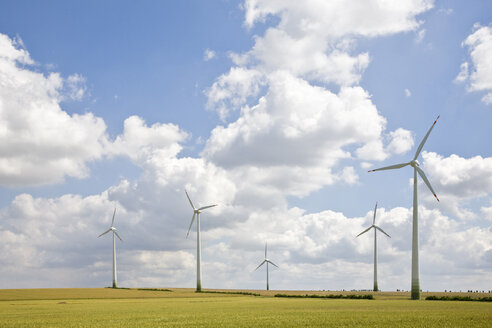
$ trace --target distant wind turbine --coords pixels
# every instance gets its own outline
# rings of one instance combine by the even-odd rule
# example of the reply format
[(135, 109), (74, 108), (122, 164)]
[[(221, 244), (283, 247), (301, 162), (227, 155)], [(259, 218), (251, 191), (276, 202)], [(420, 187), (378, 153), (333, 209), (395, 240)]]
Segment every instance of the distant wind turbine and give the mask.
[(269, 270), (268, 265), (269, 263), (273, 265), (278, 268), (278, 266), (268, 259), (267, 254), (267, 243), (265, 243), (265, 256), (264, 260), (255, 270), (255, 271), (262, 266), (262, 265), (266, 263), (266, 278), (267, 276), (266, 290), (269, 290)]
[(200, 230), (200, 214), (202, 210), (216, 206), (217, 206), (217, 204), (206, 206), (201, 207), (197, 209), (196, 209), (191, 200), (188, 194), (185, 189), (185, 192), (190, 204), (193, 209), (193, 214), (192, 218), (186, 237), (188, 237), (189, 233), (194, 221), (196, 215), (197, 221), (197, 284), (196, 291), (200, 292), (202, 288), (201, 281), (201, 267), (200, 269), (201, 261), (201, 253)]
[(371, 229), (374, 228), (374, 285), (373, 289), (374, 291), (378, 291), (377, 274), (377, 230), (381, 231), (383, 233), (387, 236), (391, 238), (388, 234), (379, 227), (375, 225), (376, 214), (377, 206), (377, 201), (376, 204), (374, 211), (373, 222), (372, 226), (371, 226), (356, 236), (357, 237), (367, 232)]
[(116, 263), (116, 259), (115, 240), (115, 235), (121, 240), (119, 241), (123, 241), (116, 231), (116, 229), (114, 226), (116, 207), (113, 214), (111, 227), (100, 235), (99, 234), (98, 238), (106, 234), (111, 231), (113, 232), (113, 283), (112, 287), (117, 289), (117, 282)]
[(411, 299), (420, 299), (419, 265), (418, 242), (418, 208), (417, 185), (417, 173), (419, 174), (436, 199), (439, 200), (424, 172), (419, 166), (417, 159), (431, 131), (439, 118), (438, 116), (421, 142), (413, 158), (410, 162), (398, 164), (368, 171), (371, 172), (383, 170), (398, 169), (409, 165), (414, 168), (413, 191), (413, 216), (412, 239), (412, 267), (411, 290)]

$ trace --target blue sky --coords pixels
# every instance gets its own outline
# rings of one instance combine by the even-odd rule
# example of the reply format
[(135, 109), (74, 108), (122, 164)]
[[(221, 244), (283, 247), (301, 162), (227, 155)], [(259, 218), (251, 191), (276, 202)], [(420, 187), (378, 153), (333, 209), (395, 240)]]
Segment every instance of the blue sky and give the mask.
[(341, 8), (338, 1), (308, 1), (303, 8), (290, 1), (223, 1), (156, 2), (105, 1), (65, 2), (4, 1), (0, 5), (0, 73), (4, 81), (0, 95), (2, 134), (0, 189), (0, 224), (3, 273), (0, 288), (29, 287), (78, 287), (107, 285), (111, 276), (109, 240), (91, 239), (106, 229), (115, 203), (117, 207), (117, 223), (125, 243), (119, 245), (119, 279), (124, 286), (192, 287), (194, 279), (194, 238), (183, 238), (192, 215), (183, 193), (186, 187), (197, 203), (218, 202), (219, 206), (203, 216), (204, 286), (219, 288), (262, 288), (264, 275), (252, 271), (261, 257), (264, 240), (269, 240), (271, 258), (281, 267), (271, 285), (277, 289), (320, 288), (344, 289), (371, 287), (371, 238), (352, 238), (369, 223), (375, 201), (380, 202), (380, 225), (394, 238), (380, 243), (380, 287), (384, 289), (409, 288), (410, 270), (411, 169), (368, 174), (367, 169), (408, 161), (437, 115), (441, 116), (419, 160), (442, 202), (437, 203), (423, 184), (419, 186), (421, 213), (421, 284), (423, 289), (487, 289), (492, 265), (492, 157), (490, 145), (492, 114), (492, 26), (492, 4), (481, 1), (406, 1), (388, 8), (369, 2), (350, 1)]

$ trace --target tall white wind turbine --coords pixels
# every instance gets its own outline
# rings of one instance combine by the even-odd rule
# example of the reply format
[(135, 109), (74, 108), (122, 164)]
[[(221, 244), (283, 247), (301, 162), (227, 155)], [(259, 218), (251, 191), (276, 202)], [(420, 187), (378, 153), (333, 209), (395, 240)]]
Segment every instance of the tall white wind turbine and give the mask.
[(439, 200), (424, 172), (419, 166), (417, 159), (429, 135), (440, 116), (438, 116), (421, 142), (413, 158), (410, 162), (398, 164), (368, 171), (371, 172), (383, 170), (398, 169), (409, 165), (414, 168), (413, 191), (413, 206), (412, 241), (412, 267), (411, 290), (411, 299), (420, 299), (419, 263), (418, 244), (418, 207), (417, 184), (417, 173), (418, 173), (437, 200)]
[(373, 223), (371, 226), (356, 236), (357, 237), (369, 231), (369, 230), (374, 228), (374, 282), (373, 291), (378, 291), (377, 274), (377, 230), (381, 231), (383, 233), (387, 236), (391, 238), (388, 234), (379, 227), (375, 225), (376, 214), (377, 206), (377, 202), (374, 210)]
[(113, 214), (111, 227), (100, 235), (99, 234), (98, 238), (108, 233), (108, 232), (112, 232), (113, 234), (113, 282), (112, 286), (113, 288), (117, 288), (117, 282), (116, 263), (116, 259), (115, 240), (115, 235), (121, 240), (119, 241), (123, 241), (116, 231), (116, 229), (114, 226), (116, 207)]
[(267, 243), (265, 243), (265, 256), (264, 260), (255, 270), (255, 271), (259, 268), (264, 264), (266, 263), (266, 278), (267, 276), (266, 290), (269, 290), (269, 271), (268, 264), (271, 264), (278, 268), (278, 266), (268, 259), (267, 254)]
[(188, 194), (185, 189), (185, 192), (190, 204), (193, 209), (193, 214), (191, 222), (186, 236), (187, 238), (196, 216), (197, 222), (197, 284), (196, 291), (200, 292), (202, 290), (201, 279), (201, 252), (200, 229), (200, 214), (202, 210), (216, 206), (217, 206), (217, 204), (206, 206), (201, 207), (197, 209), (194, 206)]

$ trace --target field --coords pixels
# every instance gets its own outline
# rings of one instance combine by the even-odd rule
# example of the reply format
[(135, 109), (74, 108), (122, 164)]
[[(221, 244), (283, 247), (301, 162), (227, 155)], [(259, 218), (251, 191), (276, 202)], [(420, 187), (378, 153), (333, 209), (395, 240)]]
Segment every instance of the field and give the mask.
[[(408, 293), (375, 293), (375, 300), (288, 298), (273, 297), (275, 293), (292, 294), (340, 294), (340, 292), (282, 291), (246, 291), (261, 294), (261, 296), (226, 294), (239, 291), (218, 291), (222, 293), (196, 293), (191, 289), (173, 289), (165, 291), (93, 288), (95, 289), (36, 289), (0, 290), (0, 327), (331, 327), (492, 327), (492, 303), (481, 302), (431, 301), (410, 301)], [(423, 293), (423, 299), (427, 295), (469, 295), (473, 297), (490, 296), (490, 294), (442, 293)], [(369, 294), (365, 292), (346, 292), (343, 294)]]

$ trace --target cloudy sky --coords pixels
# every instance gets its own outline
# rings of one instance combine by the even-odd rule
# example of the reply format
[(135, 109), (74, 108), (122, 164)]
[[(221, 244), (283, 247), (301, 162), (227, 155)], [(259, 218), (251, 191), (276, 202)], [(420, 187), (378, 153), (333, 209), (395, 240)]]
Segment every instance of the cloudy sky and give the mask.
[(195, 287), (196, 229), (185, 239), (192, 212), (184, 193), (185, 188), (197, 205), (219, 204), (201, 216), (203, 287), (208, 288), (265, 288), (265, 271), (253, 269), (262, 261), (264, 244), (268, 240), (269, 256), (280, 268), (271, 270), (271, 289), (367, 289), (372, 287), (372, 234), (354, 237), (370, 225), (375, 202), (380, 203), (376, 222), (392, 237), (379, 236), (379, 286), (382, 290), (409, 289), (411, 262), (412, 168), (371, 173), (368, 169), (409, 161), (431, 124), (440, 115), (419, 159), (441, 202), (437, 201), (419, 179), (420, 249), (421, 286), (423, 290), (491, 289), (492, 283), (492, 55), (492, 3), (484, 1), (440, 1), (424, 0), (378, 1), (356, 0), (350, 1), (192, 0), (188, 1), (0, 1), (0, 288), (67, 287), (102, 287), (111, 285), (111, 237), (96, 237), (110, 226), (112, 212), (116, 205), (116, 226), (124, 242), (117, 242), (119, 286)]

